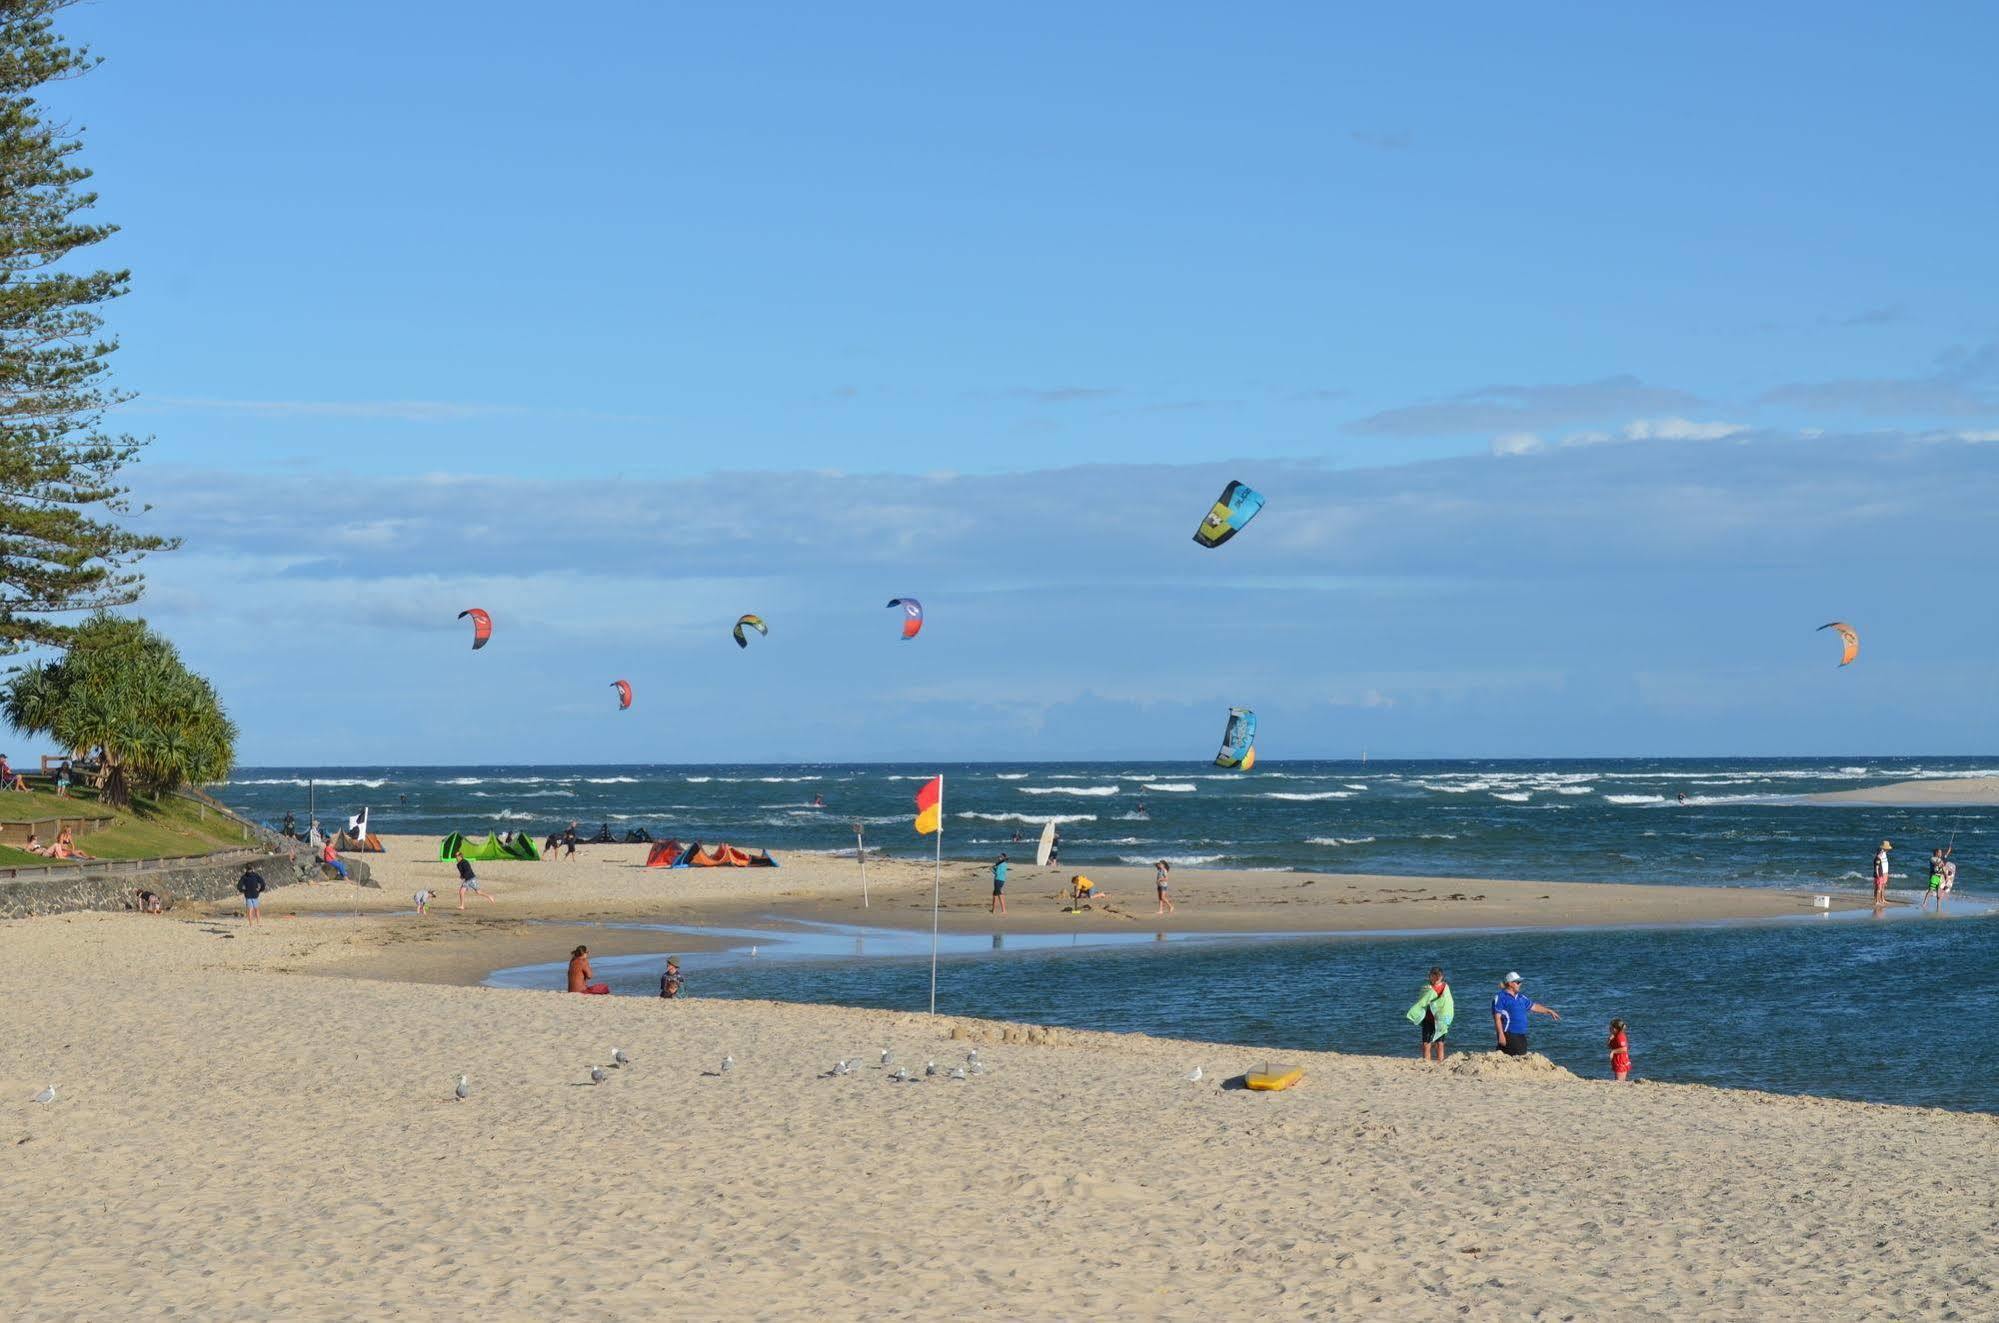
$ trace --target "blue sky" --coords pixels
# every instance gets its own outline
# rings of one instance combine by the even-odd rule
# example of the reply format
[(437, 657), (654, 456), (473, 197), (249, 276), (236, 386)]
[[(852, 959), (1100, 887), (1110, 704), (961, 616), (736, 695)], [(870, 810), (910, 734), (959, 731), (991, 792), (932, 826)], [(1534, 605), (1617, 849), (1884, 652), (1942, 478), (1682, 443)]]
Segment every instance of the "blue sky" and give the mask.
[[(108, 0), (65, 15), (109, 62), (52, 99), (80, 122), (135, 293), (113, 309), (128, 426), (158, 437), (136, 480), (187, 549), (156, 561), (147, 611), (224, 689), (253, 762), (1205, 755), (1227, 702), (1258, 706), (1268, 755), (1981, 751), (1993, 748), (1992, 500), (1999, 459), (1999, 317), (1992, 313), (1990, 15), (1841, 5), (1349, 13), (1296, 5), (1242, 17), (1199, 6), (878, 7), (599, 5), (570, 20), (530, 5), (163, 6)], [(1229, 476), (1270, 495), (1264, 518), (1219, 553), (1192, 546), (1192, 522)], [(1863, 626), (1863, 662), (1837, 673), (1812, 627), (1840, 614)], [(900, 646), (881, 603), (909, 592), (931, 605), (925, 637)], [(502, 620), (497, 642), (473, 660), (453, 615), (476, 600)], [(773, 635), (739, 654), (725, 631), (742, 609), (770, 617)], [(606, 713), (611, 677), (640, 686), (633, 713)]]

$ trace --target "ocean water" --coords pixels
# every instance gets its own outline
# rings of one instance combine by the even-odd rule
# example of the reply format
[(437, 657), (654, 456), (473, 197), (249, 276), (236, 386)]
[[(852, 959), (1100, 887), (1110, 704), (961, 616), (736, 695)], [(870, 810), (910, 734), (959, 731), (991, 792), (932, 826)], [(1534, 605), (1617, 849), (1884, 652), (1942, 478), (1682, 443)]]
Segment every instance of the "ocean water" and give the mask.
[[(1270, 1047), (1415, 1056), (1418, 1034), (1403, 1017), (1433, 964), (1446, 968), (1459, 1008), (1451, 1042), (1460, 1050), (1492, 1047), (1490, 1001), (1499, 977), (1517, 968), (1531, 996), (1563, 1013), (1560, 1023), (1535, 1016), (1531, 1046), (1578, 1074), (1607, 1078), (1606, 1028), (1614, 1016), (1628, 1021), (1635, 1077), (1999, 1113), (1999, 1039), (1986, 1024), (1999, 999), (1999, 917), (1933, 918), (1894, 908), (1880, 919), (1862, 913), (1779, 923), (1692, 928), (1313, 938), (1139, 935), (948, 937), (939, 967), (938, 1007), (944, 1013)], [(801, 937), (741, 931), (731, 952), (681, 953), (688, 996), (765, 999), (921, 1011), (929, 998), (928, 935), (827, 928)], [(675, 934), (661, 932), (660, 955), (598, 958), (592, 968), (620, 995), (656, 997), (658, 974)], [(563, 966), (558, 963), (496, 972), (495, 985), (560, 988)], [(1209, 1072), (1237, 1072), (1261, 1058), (1238, 1050), (1202, 1057)], [(827, 1043), (828, 1058), (874, 1053), (876, 1042)]]
[(1143, 863), (1166, 857), (1178, 867), (1231, 867), (1506, 878), (1823, 887), (1865, 885), (1874, 846), (1882, 836), (1894, 837), (1909, 868), (1955, 831), (1963, 888), (1977, 889), (1981, 850), (1999, 844), (1999, 810), (1881, 809), (1800, 804), (1803, 795), (1895, 780), (1999, 775), (1999, 758), (1356, 762), (1271, 763), (1241, 774), (1204, 764), (1151, 762), (932, 765), (245, 768), (213, 790), (225, 803), (273, 824), (289, 809), (305, 821), (309, 793), (327, 823), (370, 805), (377, 831), (427, 834), (527, 830), (542, 836), (575, 820), (586, 835), (606, 825), (621, 839), (627, 830), (786, 852), (852, 850), (858, 821), (871, 848), (912, 856), (929, 849), (910, 829), (916, 786), (939, 771), (946, 776), (946, 855), (971, 859), (1034, 841), (1046, 821), (1059, 823), (1065, 863)]
[[(1999, 775), (1999, 759), (1853, 759), (1274, 763), (1245, 774), (1174, 763), (241, 769), (215, 792), (234, 807), (266, 822), (307, 811), (308, 781), (325, 822), (370, 805), (377, 831), (421, 834), (609, 827), (789, 852), (851, 850), (857, 821), (872, 848), (915, 857), (929, 847), (910, 830), (915, 789), (937, 772), (946, 775), (946, 855), (981, 859), (1058, 821), (1067, 864), (1173, 860), (1180, 866), (1862, 890), (1878, 839), (1897, 840), (1897, 892), (1911, 895), (1928, 848), (1955, 837), (1961, 910), (1992, 894), (1985, 855), (1999, 844), (1999, 810), (1807, 805), (1799, 796), (1890, 781)], [(1604, 1074), (1607, 1021), (1627, 1018), (1639, 1077), (1999, 1112), (1999, 1041), (1985, 1021), (1999, 1001), (1999, 918), (1924, 919), (1897, 908), (1887, 914), (1720, 928), (1312, 938), (952, 939), (940, 978), (939, 1007), (952, 1013), (1290, 1048), (1415, 1055), (1415, 1031), (1401, 1017), (1432, 963), (1448, 969), (1460, 1001), (1459, 1045), (1480, 1049), (1491, 1041), (1487, 1006), (1499, 975), (1520, 968), (1534, 997), (1565, 1012), (1561, 1024), (1535, 1023), (1534, 1046), (1579, 1074)], [(691, 993), (912, 1009), (928, 1005), (927, 937), (831, 931), (811, 940), (743, 934), (761, 954), (687, 955)], [(656, 993), (659, 956), (596, 962), (619, 993)], [(557, 971), (528, 968), (495, 980), (559, 987)], [(878, 1044), (829, 1044), (829, 1061)]]

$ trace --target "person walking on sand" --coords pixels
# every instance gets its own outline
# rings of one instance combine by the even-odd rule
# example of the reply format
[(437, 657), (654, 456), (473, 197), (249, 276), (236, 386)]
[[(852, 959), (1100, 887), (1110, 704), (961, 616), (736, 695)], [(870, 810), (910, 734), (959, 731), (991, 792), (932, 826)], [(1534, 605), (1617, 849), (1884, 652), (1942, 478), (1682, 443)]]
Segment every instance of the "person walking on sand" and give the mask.
[(1171, 866), (1168, 861), (1162, 859), (1155, 862), (1155, 887), (1158, 904), (1157, 914), (1171, 914), (1175, 912), (1175, 907), (1169, 893)]
[(265, 880), (252, 866), (246, 864), (235, 888), (244, 899), (246, 923), (254, 926), (260, 924), (260, 899), (267, 888)]
[(1009, 868), (1008, 855), (1003, 851), (992, 864), (992, 892), (989, 912), (1002, 915), (1007, 912), (1004, 892)]
[(1884, 905), (1889, 875), (1889, 855), (1893, 848), (1891, 841), (1883, 838), (1874, 858), (1873, 871), (1873, 902), (1878, 907)]
[(494, 897), (482, 891), (471, 864), (460, 851), (456, 857), (456, 867), (458, 875), (458, 908), (461, 912), (465, 907), (465, 900), (468, 892), (491, 902), (495, 901)]
[(662, 999), (676, 999), (680, 996), (683, 983), (680, 967), (676, 957), (669, 957), (661, 977), (659, 994)]
[(1614, 1079), (1621, 1082), (1628, 1080), (1631, 1065), (1629, 1051), (1628, 1037), (1624, 1019), (1611, 1019), (1609, 1027), (1609, 1036), (1607, 1046), (1610, 1053), (1610, 1068)]
[(1498, 1050), (1508, 1055), (1523, 1056), (1529, 1052), (1528, 1024), (1531, 1013), (1539, 1013), (1560, 1021), (1559, 1013), (1525, 996), (1521, 991), (1521, 976), (1516, 972), (1509, 972), (1493, 1001), (1492, 1010)]
[(610, 990), (607, 984), (591, 981), (588, 945), (579, 945), (572, 951), (567, 970), (567, 988), (568, 992), (592, 995), (609, 995)]
[(1441, 969), (1434, 966), (1429, 972), (1426, 985), (1418, 1000), (1406, 1013), (1407, 1020), (1420, 1025), (1421, 1036), (1420, 1047), (1423, 1059), (1427, 1062), (1433, 1060), (1440, 1065), (1444, 1063), (1447, 1037), (1455, 1014), (1454, 997)]

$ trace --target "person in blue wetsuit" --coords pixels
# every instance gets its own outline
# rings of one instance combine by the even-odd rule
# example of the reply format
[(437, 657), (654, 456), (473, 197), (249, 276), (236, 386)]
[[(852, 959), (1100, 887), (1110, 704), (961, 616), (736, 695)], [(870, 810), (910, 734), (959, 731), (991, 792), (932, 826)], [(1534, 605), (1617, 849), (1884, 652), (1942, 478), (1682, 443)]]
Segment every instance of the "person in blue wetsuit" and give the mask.
[(1521, 976), (1516, 972), (1509, 972), (1493, 1001), (1492, 1010), (1498, 1050), (1508, 1055), (1521, 1056), (1529, 1052), (1528, 1027), (1531, 1013), (1540, 1013), (1560, 1021), (1559, 1013), (1530, 999), (1521, 992)]

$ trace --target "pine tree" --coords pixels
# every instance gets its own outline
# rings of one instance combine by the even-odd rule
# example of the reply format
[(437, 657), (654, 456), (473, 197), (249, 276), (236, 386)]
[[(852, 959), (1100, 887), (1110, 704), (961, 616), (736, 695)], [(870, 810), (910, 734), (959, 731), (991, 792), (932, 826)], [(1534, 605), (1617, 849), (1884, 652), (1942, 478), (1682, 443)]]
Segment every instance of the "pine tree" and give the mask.
[(105, 379), (117, 341), (103, 335), (97, 308), (127, 291), (129, 271), (72, 271), (68, 260), (114, 233), (117, 227), (83, 220), (98, 198), (81, 188), (92, 174), (73, 159), (83, 144), (75, 129), (48, 118), (35, 90), (86, 74), (98, 62), (87, 50), (66, 45), (54, 29), (53, 16), (77, 0), (0, 0), (0, 655), (35, 644), (63, 644), (75, 629), (50, 617), (136, 601), (143, 580), (133, 567), (144, 554), (176, 545), (169, 540), (134, 533), (116, 519), (131, 512), (119, 474), (143, 450), (143, 440), (102, 430), (105, 412), (128, 398)]

